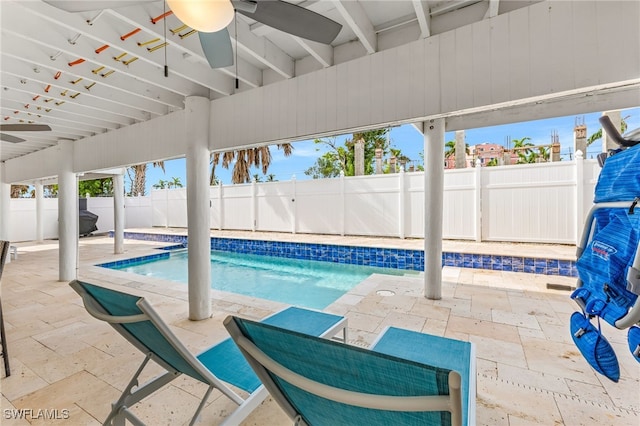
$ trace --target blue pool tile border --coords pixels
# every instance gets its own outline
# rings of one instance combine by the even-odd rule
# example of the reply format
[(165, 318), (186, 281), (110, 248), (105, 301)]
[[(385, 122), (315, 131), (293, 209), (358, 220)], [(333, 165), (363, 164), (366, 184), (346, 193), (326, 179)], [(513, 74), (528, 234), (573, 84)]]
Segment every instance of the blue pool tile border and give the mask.
[[(324, 244), (211, 237), (211, 249), (215, 250), (289, 258), (361, 265), (417, 271), (424, 271), (424, 251), (407, 249), (366, 247)], [(562, 259), (468, 253), (442, 252), (442, 266), (448, 266), (499, 271), (507, 271), (573, 277), (578, 277), (575, 261)], [(150, 260), (154, 256), (168, 257), (170, 250), (187, 247), (187, 236), (181, 235), (132, 232), (125, 232), (124, 238), (169, 243), (173, 244), (163, 248), (165, 252), (158, 255), (145, 256), (144, 260)], [(119, 266), (127, 264), (118, 262), (140, 262), (142, 258), (137, 258), (101, 264), (97, 266), (111, 267), (105, 265)], [(108, 235), (113, 238), (113, 231)]]
[(115, 261), (98, 264), (96, 266), (107, 268), (118, 268), (155, 260), (166, 259), (170, 257), (170, 251), (166, 251), (161, 253), (144, 256), (128, 259), (119, 260)]

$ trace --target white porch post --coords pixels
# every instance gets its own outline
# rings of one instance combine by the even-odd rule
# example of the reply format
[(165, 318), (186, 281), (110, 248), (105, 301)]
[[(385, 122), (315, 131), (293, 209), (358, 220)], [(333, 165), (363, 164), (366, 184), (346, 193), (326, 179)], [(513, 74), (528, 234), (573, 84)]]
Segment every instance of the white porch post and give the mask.
[(124, 253), (124, 223), (125, 219), (124, 194), (124, 174), (119, 174), (112, 177), (113, 181), (114, 199), (113, 198), (114, 206), (114, 254), (119, 254)]
[(425, 220), (424, 228), (425, 232), (424, 244), (425, 250), (425, 297), (429, 299), (441, 299), (442, 275), (442, 242), (443, 208), (444, 170), (445, 120), (441, 118), (424, 122), (424, 136), (425, 180), (424, 184)]
[(44, 218), (43, 219), (44, 211), (44, 198), (42, 180), (37, 180), (34, 185), (35, 187), (36, 209), (36, 243), (42, 243), (44, 239), (44, 230), (43, 226)]
[(78, 239), (78, 195), (76, 174), (73, 171), (73, 141), (69, 140), (59, 140), (58, 145), (59, 156), (58, 159), (59, 164), (58, 185), (58, 222), (59, 244), (59, 281), (70, 281), (77, 277), (76, 270), (78, 251), (77, 243)]
[(202, 97), (191, 96), (186, 98), (185, 109), (185, 135), (187, 142), (186, 164), (187, 174), (187, 208), (188, 230), (188, 279), (189, 319), (194, 320), (201, 320), (211, 317), (210, 285), (211, 280), (210, 245), (210, 210), (209, 187), (209, 121), (210, 101)]
[[(9, 228), (10, 230), (10, 184), (5, 182), (5, 163), (0, 161), (0, 240), (10, 241)], [(7, 256), (7, 262), (10, 262), (10, 256)]]

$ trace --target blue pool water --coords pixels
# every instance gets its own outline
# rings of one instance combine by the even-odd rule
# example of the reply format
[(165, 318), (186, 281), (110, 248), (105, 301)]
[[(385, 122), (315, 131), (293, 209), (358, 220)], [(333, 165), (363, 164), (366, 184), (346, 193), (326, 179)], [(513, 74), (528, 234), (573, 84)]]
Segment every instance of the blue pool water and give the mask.
[[(403, 275), (408, 272), (402, 270), (325, 262), (272, 257), (268, 256), (243, 254), (219, 251), (211, 251), (212, 274), (211, 288), (219, 290), (316, 309), (323, 309), (373, 273), (379, 273), (393, 275)], [(143, 260), (137, 263), (113, 266), (110, 268), (178, 282), (187, 283), (188, 260), (186, 251), (174, 251), (168, 258), (156, 260)]]

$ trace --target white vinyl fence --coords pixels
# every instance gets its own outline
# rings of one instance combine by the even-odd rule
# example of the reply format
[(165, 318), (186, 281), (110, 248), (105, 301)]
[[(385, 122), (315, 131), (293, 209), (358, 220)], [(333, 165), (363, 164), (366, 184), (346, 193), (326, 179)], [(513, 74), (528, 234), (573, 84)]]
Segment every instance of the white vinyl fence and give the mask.
[[(264, 231), (415, 238), (424, 237), (424, 172), (413, 172), (388, 175), (261, 183), (210, 187), (211, 229)], [(596, 160), (579, 161), (451, 170), (445, 171), (443, 235), (445, 239), (555, 243), (574, 244), (580, 235), (584, 219), (592, 203), (594, 187), (599, 171)], [(127, 198), (125, 204), (125, 227), (187, 227), (187, 211), (186, 188), (167, 190), (153, 190), (149, 197)], [(18, 199), (11, 203), (13, 241), (35, 239), (35, 199)], [(113, 229), (113, 200), (109, 198), (89, 198), (88, 210), (99, 215), (98, 227), (100, 232)], [(45, 239), (57, 235), (57, 200), (45, 200)]]

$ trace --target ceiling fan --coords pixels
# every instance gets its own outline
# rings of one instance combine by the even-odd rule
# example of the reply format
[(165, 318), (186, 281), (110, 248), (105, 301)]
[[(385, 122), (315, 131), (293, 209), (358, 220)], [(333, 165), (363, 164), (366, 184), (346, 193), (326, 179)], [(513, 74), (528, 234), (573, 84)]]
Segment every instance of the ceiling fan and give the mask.
[[(203, 52), (211, 68), (220, 68), (233, 65), (234, 61), (231, 40), (226, 27), (232, 20), (234, 11), (274, 28), (299, 37), (325, 44), (330, 44), (340, 32), (342, 25), (324, 16), (299, 6), (280, 0), (166, 0), (169, 6), (177, 17), (185, 24), (198, 31)], [(79, 12), (144, 4), (158, 0), (103, 0), (85, 1), (63, 0), (44, 0), (45, 3), (69, 12)], [(184, 22), (191, 20), (201, 20), (219, 20), (217, 28), (213, 29), (207, 25), (201, 26), (193, 22)], [(208, 8), (207, 12), (202, 13), (200, 7)]]
[[(0, 132), (4, 131), (11, 132), (36, 131), (51, 131), (50, 125), (38, 124), (0, 124)], [(13, 143), (17, 143), (25, 141), (25, 139), (2, 133), (0, 133), (0, 140), (7, 142)]]

